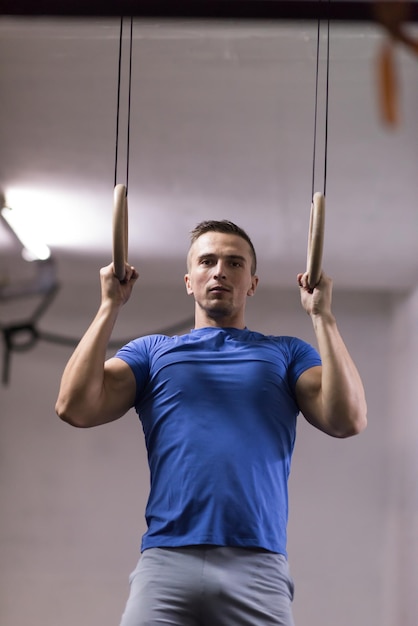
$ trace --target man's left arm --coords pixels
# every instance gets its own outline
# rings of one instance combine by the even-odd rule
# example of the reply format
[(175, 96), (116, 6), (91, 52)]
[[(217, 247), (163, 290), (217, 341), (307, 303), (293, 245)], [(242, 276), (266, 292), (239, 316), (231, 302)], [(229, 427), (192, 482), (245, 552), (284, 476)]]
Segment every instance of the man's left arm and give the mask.
[(296, 396), (301, 412), (310, 423), (331, 436), (342, 438), (358, 434), (367, 426), (367, 407), (363, 385), (358, 371), (339, 332), (335, 318), (331, 310), (332, 280), (323, 273), (319, 285), (312, 290), (307, 286), (307, 274), (298, 274), (298, 280), (301, 290), (301, 299), (303, 307), (311, 317), (323, 366), (316, 366), (305, 371), (299, 378), (296, 384)]

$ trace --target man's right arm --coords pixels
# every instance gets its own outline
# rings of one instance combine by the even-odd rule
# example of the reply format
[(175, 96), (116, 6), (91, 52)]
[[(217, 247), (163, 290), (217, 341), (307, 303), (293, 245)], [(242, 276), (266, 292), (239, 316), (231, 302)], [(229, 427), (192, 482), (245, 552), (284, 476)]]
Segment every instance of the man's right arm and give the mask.
[(128, 300), (138, 275), (134, 268), (127, 266), (125, 281), (121, 284), (113, 273), (113, 266), (111, 265), (101, 270), (102, 299), (100, 307), (92, 323), (79, 343), (73, 354), (65, 367), (55, 408), (61, 419), (76, 427), (86, 428), (110, 422), (122, 417), (134, 403), (136, 388), (135, 378), (131, 369), (124, 361), (114, 358), (105, 361), (108, 343), (121, 306)]

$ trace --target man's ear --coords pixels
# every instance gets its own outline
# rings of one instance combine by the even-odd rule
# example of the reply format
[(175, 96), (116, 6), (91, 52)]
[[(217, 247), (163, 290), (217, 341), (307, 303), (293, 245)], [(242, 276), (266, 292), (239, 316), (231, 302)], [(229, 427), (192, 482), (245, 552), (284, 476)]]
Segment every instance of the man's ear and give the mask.
[(247, 296), (253, 296), (255, 293), (258, 283), (259, 280), (257, 276), (255, 275), (251, 277), (251, 286), (247, 292)]
[(190, 278), (189, 274), (185, 274), (184, 279), (186, 287), (186, 290), (188, 295), (192, 295), (193, 293), (193, 291), (191, 285)]

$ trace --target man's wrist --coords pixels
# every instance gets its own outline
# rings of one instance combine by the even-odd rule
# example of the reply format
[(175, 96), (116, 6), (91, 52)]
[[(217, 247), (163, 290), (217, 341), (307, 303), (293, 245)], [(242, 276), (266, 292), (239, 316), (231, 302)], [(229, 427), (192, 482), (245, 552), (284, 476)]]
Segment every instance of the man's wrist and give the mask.
[(319, 312), (311, 313), (310, 315), (314, 328), (320, 325), (325, 326), (323, 325), (329, 326), (336, 325), (336, 319), (331, 311), (324, 312)]

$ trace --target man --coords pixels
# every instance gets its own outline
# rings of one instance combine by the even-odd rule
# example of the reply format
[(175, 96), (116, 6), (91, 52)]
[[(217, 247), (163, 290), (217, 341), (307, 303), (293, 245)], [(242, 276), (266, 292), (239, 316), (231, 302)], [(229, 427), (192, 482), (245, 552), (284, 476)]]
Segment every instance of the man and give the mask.
[(131, 592), (120, 626), (149, 626), (160, 624), (188, 626), (292, 626), (293, 586), (286, 555), (286, 530), (288, 510), (287, 482), (295, 437), (296, 417), (300, 411), (313, 426), (334, 437), (350, 437), (366, 427), (366, 403), (361, 379), (339, 333), (331, 308), (332, 281), (324, 273), (315, 289), (309, 289), (306, 273), (298, 275), (302, 305), (312, 320), (320, 353), (298, 338), (266, 336), (245, 328), (245, 302), (257, 289), (256, 256), (251, 240), (243, 230), (229, 221), (207, 221), (194, 228), (187, 260), (186, 290), (195, 300), (195, 327), (190, 333), (175, 337), (154, 335), (138, 338), (120, 350), (115, 357), (105, 361), (106, 350), (120, 307), (127, 302), (139, 274), (127, 264), (125, 280), (121, 283), (114, 277), (112, 264), (101, 270), (102, 299), (99, 311), (65, 368), (56, 407), (58, 415), (76, 427), (91, 427), (118, 419), (135, 405), (145, 434), (152, 485), (146, 511), (148, 529), (143, 538), (139, 564), (131, 576)]

